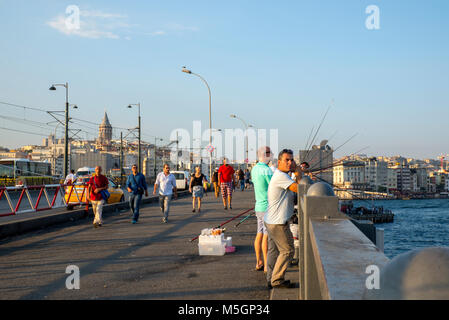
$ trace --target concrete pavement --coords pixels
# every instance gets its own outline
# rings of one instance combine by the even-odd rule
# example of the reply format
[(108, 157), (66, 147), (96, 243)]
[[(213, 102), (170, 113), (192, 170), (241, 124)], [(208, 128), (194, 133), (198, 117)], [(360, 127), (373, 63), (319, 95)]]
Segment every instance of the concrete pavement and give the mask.
[[(263, 272), (253, 271), (255, 264), (253, 245), (256, 227), (256, 219), (252, 217), (238, 227), (233, 227), (242, 217), (227, 224), (227, 236), (232, 236), (236, 252), (220, 256), (199, 256), (197, 242), (190, 242), (203, 228), (213, 227), (254, 206), (254, 195), (252, 191), (234, 192), (233, 210), (223, 210), (220, 198), (216, 199), (211, 191), (204, 199), (202, 213), (191, 213), (191, 197), (175, 200), (172, 204), (168, 224), (162, 224), (162, 214), (156, 203), (148, 205), (141, 210), (141, 217), (138, 224), (132, 226), (130, 211), (119, 212), (106, 218), (103, 227), (94, 230), (91, 224), (92, 217), (52, 227), (0, 241), (0, 299), (197, 299), (201, 300), (218, 299), (269, 299), (270, 295), (267, 289)], [(64, 284), (69, 275), (64, 272), (69, 265), (79, 266), (81, 279), (80, 290), (68, 290)]]

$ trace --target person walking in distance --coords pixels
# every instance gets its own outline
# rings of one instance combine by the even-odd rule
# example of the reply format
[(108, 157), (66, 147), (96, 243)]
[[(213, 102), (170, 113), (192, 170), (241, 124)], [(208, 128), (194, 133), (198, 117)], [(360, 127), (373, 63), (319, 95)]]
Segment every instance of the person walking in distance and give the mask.
[(268, 239), (268, 234), (264, 222), (264, 216), (268, 207), (268, 187), (272, 177), (273, 173), (268, 164), (272, 156), (271, 149), (267, 146), (262, 146), (257, 153), (259, 162), (254, 166), (251, 172), (251, 178), (254, 185), (255, 201), (256, 199), (255, 209), (257, 220), (257, 233), (254, 242), (254, 246), (256, 257), (256, 266), (255, 270), (259, 271), (264, 270), (265, 274), (267, 271), (267, 261)]
[(232, 166), (227, 164), (227, 160), (225, 157), (223, 160), (223, 165), (219, 168), (218, 172), (218, 176), (222, 193), (223, 205), (225, 210), (227, 210), (229, 204), (229, 208), (232, 209), (232, 194), (233, 186), (235, 182), (234, 174), (235, 172)]
[(73, 185), (76, 181), (77, 178), (75, 174), (75, 170), (72, 169), (68, 175), (66, 177), (64, 183), (66, 185)]
[(245, 189), (249, 189), (250, 185), (251, 185), (250, 178), (251, 177), (249, 169), (246, 169), (244, 174), (245, 182)]
[(215, 197), (218, 198), (219, 192), (220, 191), (219, 189), (218, 172), (218, 168), (215, 168), (214, 173), (213, 172), (211, 181), (212, 182), (214, 187)]
[[(268, 234), (267, 271), (267, 275), (268, 287), (279, 288), (293, 288), (294, 284), (285, 279), (285, 272), (294, 254), (294, 244), (292, 234), (287, 223), (294, 213), (294, 193), (298, 193), (298, 182), (301, 176), (299, 171), (296, 171), (296, 165), (293, 159), (293, 151), (288, 149), (284, 149), (279, 153), (278, 160), (278, 166), (271, 179), (268, 189), (268, 207), (264, 219), (265, 224)], [(289, 173), (295, 171), (296, 181), (291, 178)]]
[(245, 175), (242, 169), (239, 169), (237, 175), (238, 175), (238, 179), (240, 186), (240, 191), (244, 191), (245, 185), (245, 180), (244, 182)]
[(159, 201), (161, 210), (164, 216), (162, 220), (166, 224), (168, 221), (169, 210), (172, 197), (173, 195), (176, 200), (177, 196), (176, 180), (173, 174), (170, 173), (170, 167), (168, 164), (164, 164), (163, 168), (163, 172), (159, 173), (155, 181), (153, 194), (155, 195), (159, 186)]
[(101, 174), (102, 170), (101, 166), (97, 166), (95, 169), (95, 175), (89, 180), (88, 185), (88, 190), (87, 194), (92, 205), (93, 212), (95, 217), (93, 223), (95, 228), (102, 226), (102, 214), (103, 206), (106, 201), (103, 197), (101, 191), (108, 189), (108, 184), (109, 184), (108, 180), (105, 176)]
[(195, 212), (195, 202), (198, 202), (198, 212), (202, 211), (201, 210), (201, 201), (204, 193), (204, 189), (203, 187), (204, 181), (207, 182), (205, 175), (201, 173), (201, 169), (198, 165), (195, 169), (195, 174), (192, 175), (191, 178), (189, 185), (189, 190), (192, 194), (193, 201), (192, 202), (193, 209), (192, 212)]
[(130, 208), (133, 214), (132, 224), (138, 223), (139, 215), (139, 211), (143, 195), (145, 192), (145, 196), (148, 197), (148, 189), (147, 184), (145, 180), (145, 176), (142, 173), (138, 172), (138, 168), (137, 165), (132, 165), (132, 173), (128, 176), (126, 184), (128, 192), (130, 193), (129, 200)]

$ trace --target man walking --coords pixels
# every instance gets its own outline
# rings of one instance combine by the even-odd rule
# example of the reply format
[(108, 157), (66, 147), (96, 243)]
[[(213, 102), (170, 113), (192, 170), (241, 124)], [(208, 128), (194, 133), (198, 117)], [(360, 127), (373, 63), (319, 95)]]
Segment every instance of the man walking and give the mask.
[(153, 194), (156, 195), (156, 191), (159, 185), (159, 199), (161, 211), (163, 212), (164, 216), (162, 220), (166, 224), (168, 221), (168, 217), (170, 204), (173, 194), (175, 199), (177, 198), (176, 180), (173, 174), (170, 173), (170, 168), (168, 164), (164, 164), (163, 172), (159, 173), (155, 181)]
[(238, 178), (240, 186), (240, 191), (244, 191), (245, 184), (244, 180), (245, 176), (243, 170), (241, 169), (239, 169), (237, 174), (238, 176)]
[(214, 187), (215, 197), (218, 198), (219, 193), (219, 189), (218, 172), (218, 168), (215, 168), (214, 173), (212, 175), (212, 182)]
[(143, 194), (145, 193), (145, 196), (148, 197), (148, 188), (145, 179), (144, 175), (138, 171), (137, 165), (132, 165), (132, 173), (128, 176), (126, 184), (129, 194), (130, 192), (129, 202), (132, 213), (133, 211), (133, 216), (132, 223), (134, 224), (138, 222), (140, 206)]
[(235, 173), (233, 167), (227, 164), (227, 160), (225, 157), (223, 160), (223, 165), (219, 168), (218, 172), (218, 176), (222, 193), (223, 205), (225, 210), (227, 210), (228, 204), (230, 209), (232, 209), (232, 192), (235, 181), (234, 173)]
[(71, 169), (70, 174), (67, 175), (64, 182), (65, 185), (73, 185), (76, 181), (77, 178), (75, 174), (75, 170)]
[(95, 169), (95, 175), (89, 180), (88, 185), (88, 200), (91, 202), (93, 211), (95, 216), (93, 223), (95, 228), (102, 226), (102, 212), (103, 206), (107, 199), (103, 199), (103, 196), (101, 192), (108, 189), (108, 184), (109, 184), (108, 180), (105, 176), (101, 174), (102, 170), (101, 166), (97, 166)]
[[(296, 170), (296, 165), (293, 159), (293, 151), (288, 149), (284, 149), (279, 153), (278, 160), (278, 167), (271, 179), (268, 189), (268, 205), (267, 212), (264, 217), (264, 221), (269, 237), (268, 242), (267, 265), (267, 279), (269, 287), (278, 288), (291, 288), (295, 286), (284, 278), (287, 267), (293, 256), (294, 252), (294, 244), (292, 234), (288, 225), (288, 221), (294, 213), (294, 193), (298, 193), (298, 186), (297, 182), (300, 175)], [(288, 175), (295, 170), (296, 182)]]

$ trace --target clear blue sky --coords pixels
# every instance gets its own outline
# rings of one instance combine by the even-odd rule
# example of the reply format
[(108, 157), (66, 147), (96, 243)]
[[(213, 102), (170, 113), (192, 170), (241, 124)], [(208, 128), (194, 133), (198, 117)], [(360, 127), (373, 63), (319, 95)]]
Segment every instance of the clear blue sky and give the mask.
[[(148, 141), (154, 135), (167, 138), (174, 128), (183, 128), (192, 131), (192, 120), (202, 120), (204, 128), (208, 126), (208, 99), (206, 87), (199, 79), (181, 72), (181, 67), (185, 65), (206, 78), (212, 89), (213, 127), (218, 128), (233, 128), (241, 125), (228, 114), (235, 113), (257, 128), (279, 128), (279, 147), (304, 148), (312, 126), (317, 127), (331, 100), (335, 101), (317, 138), (317, 142), (336, 134), (331, 143), (335, 148), (355, 133), (359, 135), (338, 151), (337, 155), (349, 154), (369, 145), (365, 153), (376, 155), (400, 155), (420, 158), (433, 157), (449, 152), (448, 126), (449, 106), (449, 2), (445, 0), (418, 1), (414, 0), (264, 1), (9, 1), (0, 0), (0, 101), (50, 110), (63, 109), (65, 96), (63, 90), (49, 91), (48, 87), (53, 83), (70, 82), (70, 102), (79, 106), (72, 116), (100, 123), (106, 108), (113, 127), (131, 127), (136, 125), (136, 111), (124, 107), (130, 103), (142, 102), (143, 130)], [(40, 128), (4, 118), (8, 116), (41, 122), (52, 121), (43, 113), (26, 111), (0, 104), (0, 127), (13, 128), (44, 135), (53, 131), (52, 127)], [(42, 137), (0, 129), (0, 146), (14, 147), (25, 144), (40, 143)], [(67, 5), (77, 5), (81, 11), (81, 28), (78, 34), (65, 34), (62, 22)], [(377, 5), (380, 10), (380, 30), (369, 30), (364, 26), (368, 15), (364, 12), (368, 5)], [(91, 124), (92, 135), (98, 130)]]

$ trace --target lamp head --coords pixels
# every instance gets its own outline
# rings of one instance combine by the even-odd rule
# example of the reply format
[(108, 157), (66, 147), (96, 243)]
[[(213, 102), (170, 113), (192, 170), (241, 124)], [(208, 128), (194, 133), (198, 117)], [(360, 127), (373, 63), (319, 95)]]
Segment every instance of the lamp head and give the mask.
[(54, 91), (56, 90), (56, 88), (53, 84), (49, 89), (49, 90)]
[(236, 118), (236, 115), (232, 114), (229, 116), (232, 118)]
[(182, 69), (182, 73), (183, 72), (190, 74), (192, 73), (191, 70), (186, 69), (185, 65)]

